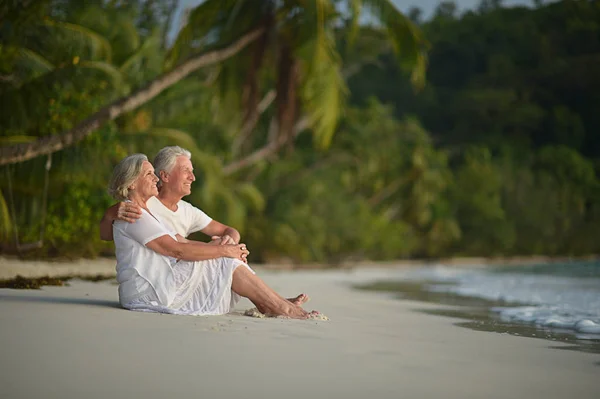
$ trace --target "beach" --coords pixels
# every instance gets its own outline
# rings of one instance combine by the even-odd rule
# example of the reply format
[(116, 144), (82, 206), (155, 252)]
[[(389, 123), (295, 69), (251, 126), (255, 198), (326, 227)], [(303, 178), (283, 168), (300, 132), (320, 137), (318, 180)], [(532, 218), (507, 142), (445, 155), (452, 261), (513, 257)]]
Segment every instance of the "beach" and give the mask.
[[(252, 303), (242, 300), (231, 315), (204, 317), (176, 316), (126, 311), (118, 308), (117, 287), (112, 280), (97, 282), (72, 279), (66, 287), (44, 287), (40, 290), (20, 290), (0, 289), (0, 339), (4, 346), (0, 364), (0, 398), (110, 398), (133, 397), (156, 398), (234, 398), (482, 398), (597, 398), (600, 355), (567, 349), (570, 344), (467, 329), (456, 325), (457, 319), (427, 314), (415, 311), (441, 306), (396, 298), (388, 293), (355, 290), (353, 286), (374, 281), (392, 280), (407, 267), (370, 267), (335, 270), (280, 271), (257, 268), (259, 275), (277, 291), (288, 297), (306, 292), (312, 299), (304, 308), (318, 310), (329, 317), (329, 321), (308, 320), (258, 319), (241, 315)], [(91, 275), (114, 273), (114, 261), (105, 260), (45, 265), (57, 275), (70, 274)], [(3, 261), (0, 268), (2, 279), (15, 273), (15, 268), (32, 277), (42, 264)]]

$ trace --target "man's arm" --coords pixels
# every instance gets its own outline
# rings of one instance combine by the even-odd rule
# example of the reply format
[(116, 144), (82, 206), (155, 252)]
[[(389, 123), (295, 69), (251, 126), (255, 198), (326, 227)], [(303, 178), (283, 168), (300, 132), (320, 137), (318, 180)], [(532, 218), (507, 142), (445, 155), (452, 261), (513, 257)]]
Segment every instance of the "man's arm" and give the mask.
[(112, 225), (115, 220), (121, 220), (132, 223), (141, 217), (141, 209), (135, 204), (128, 202), (120, 202), (107, 209), (100, 222), (100, 238), (105, 241), (113, 241), (113, 232)]
[(221, 245), (228, 244), (235, 244), (239, 243), (240, 239), (240, 233), (235, 229), (229, 226), (223, 224), (213, 219), (205, 228), (201, 230), (205, 235), (211, 236), (213, 240), (221, 238)]

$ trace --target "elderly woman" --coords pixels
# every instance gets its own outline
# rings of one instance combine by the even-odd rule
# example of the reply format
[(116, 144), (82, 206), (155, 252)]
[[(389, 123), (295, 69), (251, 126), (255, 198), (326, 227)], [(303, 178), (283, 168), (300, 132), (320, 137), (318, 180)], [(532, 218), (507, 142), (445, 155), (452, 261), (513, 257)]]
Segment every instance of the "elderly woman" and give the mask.
[(157, 179), (152, 165), (144, 154), (135, 154), (125, 158), (115, 167), (109, 186), (109, 192), (116, 200), (132, 202), (142, 208), (142, 215), (134, 224), (116, 220), (113, 225), (113, 234), (116, 250), (120, 303), (125, 309), (192, 315), (213, 315), (229, 313), (241, 295), (246, 297), (256, 305), (259, 311), (268, 315), (304, 319), (317, 312), (308, 313), (299, 306), (283, 298), (267, 286), (246, 264), (246, 256), (250, 253), (244, 244), (217, 245), (187, 240), (171, 231), (159, 216), (151, 213), (145, 203), (157, 193)]

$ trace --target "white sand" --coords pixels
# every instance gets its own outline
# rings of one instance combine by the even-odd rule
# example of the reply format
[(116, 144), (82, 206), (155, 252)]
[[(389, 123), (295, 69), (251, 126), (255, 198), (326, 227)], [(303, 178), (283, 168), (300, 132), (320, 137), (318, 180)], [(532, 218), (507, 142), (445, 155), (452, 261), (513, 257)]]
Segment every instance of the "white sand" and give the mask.
[(395, 398), (598, 398), (600, 355), (560, 349), (568, 346), (544, 340), (468, 330), (454, 325), (455, 319), (423, 314), (412, 310), (434, 306), (392, 299), (389, 295), (351, 290), (350, 285), (396, 275), (400, 270), (371, 268), (361, 270), (293, 272), (258, 271), (268, 284), (284, 295), (292, 297), (303, 291), (312, 297), (306, 308), (319, 310), (330, 317), (330, 321), (304, 321), (246, 317), (241, 314), (252, 305), (245, 300), (239, 304), (236, 314), (208, 317), (189, 317), (131, 312), (117, 308), (117, 287), (109, 281), (98, 283), (75, 281), (68, 287), (47, 287), (37, 291), (0, 290), (0, 398), (282, 398)]

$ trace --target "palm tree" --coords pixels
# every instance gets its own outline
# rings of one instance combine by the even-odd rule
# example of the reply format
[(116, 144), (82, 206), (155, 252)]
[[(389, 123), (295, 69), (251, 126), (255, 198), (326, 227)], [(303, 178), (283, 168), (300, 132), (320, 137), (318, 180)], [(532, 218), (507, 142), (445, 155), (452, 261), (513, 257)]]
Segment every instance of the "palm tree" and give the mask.
[[(189, 15), (187, 24), (181, 31), (168, 57), (168, 65), (173, 65), (193, 52), (228, 43), (246, 31), (260, 29), (260, 37), (244, 50), (222, 63), (219, 79), (223, 99), (235, 101), (242, 111), (242, 131), (247, 132), (257, 123), (259, 113), (265, 109), (262, 99), (275, 94), (276, 109), (274, 118), (278, 129), (275, 142), (268, 145), (274, 149), (285, 143), (292, 144), (296, 122), (303, 116), (305, 125), (312, 127), (317, 148), (328, 148), (343, 108), (346, 87), (341, 67), (341, 59), (335, 40), (342, 18), (336, 7), (337, 1), (266, 0), (258, 3), (247, 0), (207, 0), (193, 10)], [(357, 32), (361, 12), (366, 9), (383, 27), (401, 63), (412, 70), (412, 81), (419, 86), (424, 80), (426, 44), (416, 27), (387, 0), (346, 1), (351, 14), (345, 34), (350, 43)]]
[[(300, 110), (307, 116), (302, 121), (313, 128), (315, 143), (325, 149), (330, 143), (343, 107), (345, 85), (340, 68), (341, 64), (334, 38), (336, 25), (340, 20), (333, 1), (263, 1), (260, 5), (248, 0), (207, 0), (191, 12), (188, 23), (181, 32), (171, 51), (167, 66), (169, 71), (151, 81), (144, 87), (108, 105), (73, 128), (59, 135), (45, 137), (29, 143), (0, 147), (0, 165), (17, 162), (60, 150), (86, 137), (103, 124), (145, 103), (195, 70), (222, 61), (220, 81), (224, 93), (239, 92), (245, 123), (256, 123), (260, 93), (259, 83), (270, 80), (275, 84), (277, 106), (276, 119), (278, 131), (275, 149), (282, 143), (292, 143)], [(363, 8), (367, 9), (385, 28), (402, 63), (413, 69), (413, 81), (418, 84), (423, 82), (425, 63), (425, 43), (414, 25), (397, 10), (389, 0), (348, 1), (351, 10), (350, 35), (357, 30), (359, 17)], [(269, 58), (276, 67), (274, 74), (262, 67)], [(247, 51), (239, 52), (253, 41), (253, 47)]]
[[(146, 103), (166, 89), (200, 68), (216, 63), (231, 56), (258, 37), (259, 32), (250, 32), (222, 49), (215, 49), (195, 55), (161, 75), (162, 59), (158, 46), (160, 42), (159, 32), (151, 35), (144, 40), (140, 40), (131, 21), (116, 13), (107, 16), (107, 10), (97, 5), (85, 8), (77, 16), (78, 22), (70, 22), (41, 18), (30, 24), (27, 37), (21, 38), (16, 43), (3, 44), (0, 53), (0, 67), (5, 61), (13, 64), (12, 72), (1, 80), (0, 95), (3, 104), (11, 105), (0, 110), (0, 123), (5, 137), (0, 148), (0, 165), (20, 162), (64, 149), (80, 141), (105, 124)], [(78, 123), (74, 119), (64, 126), (47, 131), (40, 129), (40, 124), (48, 121), (48, 102), (67, 84), (81, 89), (84, 85), (88, 88), (98, 101), (112, 101), (90, 115)], [(111, 83), (108, 92), (94, 91), (103, 79)], [(113, 21), (106, 25), (103, 20)]]
[[(250, 184), (235, 184), (222, 178), (220, 162), (213, 157), (200, 151), (193, 136), (177, 129), (154, 126), (151, 108), (142, 109), (134, 113), (125, 111), (135, 108), (143, 96), (154, 97), (160, 92), (161, 81), (170, 84), (183, 74), (189, 74), (199, 62), (214, 62), (218, 52), (210, 52), (181, 65), (148, 87), (142, 85), (156, 77), (162, 69), (163, 53), (160, 48), (160, 30), (154, 30), (142, 37), (134, 24), (136, 19), (105, 6), (92, 4), (79, 8), (61, 20), (43, 19), (34, 22), (17, 43), (13, 43), (11, 79), (0, 91), (8, 107), (2, 109), (0, 144), (22, 144), (11, 148), (35, 148), (30, 145), (52, 139), (59, 146), (66, 146), (65, 136), (52, 135), (58, 126), (71, 127), (79, 116), (91, 113), (103, 102), (117, 99), (116, 103), (121, 104), (125, 95), (128, 100), (117, 112), (113, 103), (112, 112), (100, 112), (90, 119), (98, 126), (100, 117), (112, 120), (122, 115), (117, 121), (91, 140), (75, 148), (67, 148), (54, 157), (49, 196), (68, 190), (72, 185), (88, 191), (90, 195), (101, 194), (114, 159), (129, 151), (156, 152), (156, 142), (181, 145), (191, 150), (206, 178), (203, 185), (195, 194), (205, 200), (209, 209), (222, 208), (232, 223), (242, 225), (246, 212), (252, 209), (260, 209), (263, 199), (257, 189)], [(34, 231), (39, 218), (43, 184), (40, 180), (40, 161), (46, 161), (38, 157), (29, 162), (3, 168), (1, 186), (5, 195), (0, 190), (0, 242), (9, 243), (16, 234), (18, 240), (31, 234), (31, 230), (16, 233), (14, 227), (28, 225)], [(71, 128), (71, 132), (80, 131), (91, 123), (89, 119)], [(56, 204), (51, 202), (49, 218), (55, 219)], [(116, 130), (120, 136), (118, 142), (113, 138)], [(52, 148), (45, 147), (44, 153), (54, 152)], [(39, 134), (47, 134), (46, 139), (38, 139)], [(11, 185), (4, 178), (6, 173), (10, 177)], [(139, 140), (139, 135), (144, 135), (145, 140)]]

